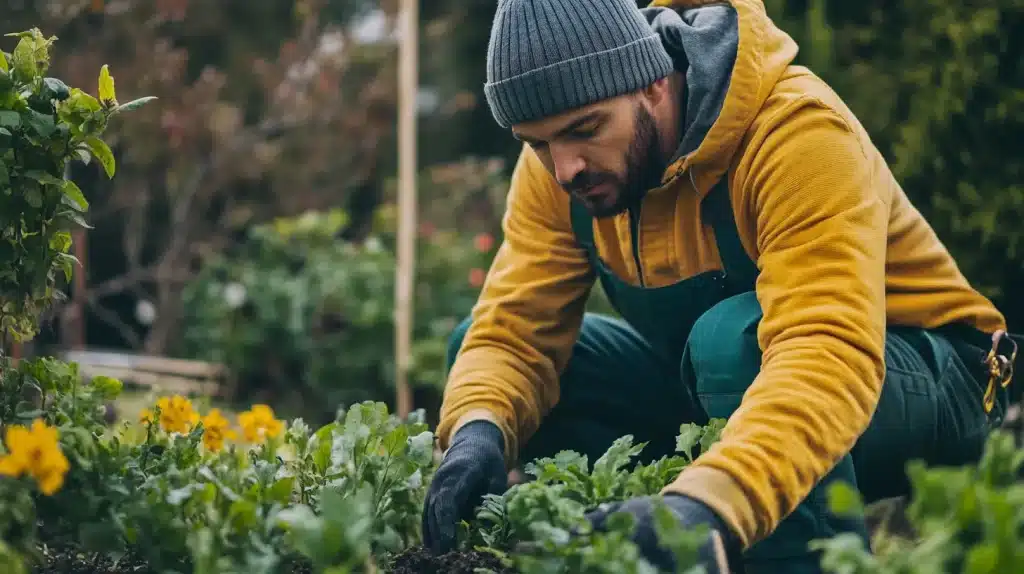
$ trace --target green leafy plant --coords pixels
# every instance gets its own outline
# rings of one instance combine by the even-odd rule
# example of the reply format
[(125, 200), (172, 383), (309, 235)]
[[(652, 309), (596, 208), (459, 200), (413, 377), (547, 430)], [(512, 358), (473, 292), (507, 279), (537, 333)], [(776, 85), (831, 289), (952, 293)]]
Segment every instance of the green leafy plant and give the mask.
[[(192, 573), (251, 572), (274, 573), (311, 567), (316, 572), (366, 571), (381, 554), (397, 552), (419, 542), (418, 514), (433, 465), (433, 436), (417, 416), (400, 422), (380, 403), (357, 404), (339, 414), (336, 421), (313, 432), (300, 418), (290, 422), (239, 416), (240, 433), (228, 428), (219, 410), (200, 416), (184, 396), (157, 403), (140, 424), (128, 423), (107, 433), (100, 407), (121, 389), (112, 379), (82, 385), (72, 364), (58, 378), (47, 359), (22, 362), (3, 379), (0, 397), (17, 397), (29, 377), (43, 389), (41, 413), (31, 413), (59, 431), (59, 450), (69, 461), (57, 491), (43, 495), (28, 478), (0, 481), (0, 537), (8, 554), (33, 565), (46, 562), (45, 549), (67, 549), (87, 561), (141, 559), (151, 571)], [(217, 429), (230, 431), (230, 442), (208, 440)], [(18, 448), (0, 459), (0, 470)], [(2, 407), (5, 417), (11, 413), (10, 400)], [(270, 430), (257, 434), (253, 425)]]
[[(954, 574), (989, 574), (1017, 572), (1024, 560), (1024, 484), (1020, 480), (1024, 454), (1010, 433), (998, 430), (989, 439), (979, 465), (950, 468), (927, 468), (920, 462), (912, 462), (908, 468), (913, 491), (912, 501), (907, 509), (907, 518), (914, 532), (912, 537), (882, 532), (876, 538), (874, 551), (864, 547), (860, 539), (847, 533), (833, 539), (814, 542), (815, 547), (823, 550), (823, 567), (829, 572), (837, 574), (920, 574), (940, 572)], [(860, 496), (847, 485), (836, 484), (830, 492), (835, 512), (858, 515), (864, 509)]]
[[(632, 464), (647, 443), (634, 444), (631, 435), (620, 437), (590, 468), (586, 456), (568, 450), (527, 464), (524, 470), (533, 480), (512, 487), (502, 495), (486, 495), (473, 525), (463, 524), (465, 544), (487, 547), (523, 572), (639, 573), (654, 572), (654, 568), (640, 556), (630, 537), (634, 525), (630, 515), (616, 513), (611, 518), (606, 532), (592, 532), (585, 518), (586, 511), (607, 502), (621, 501), (633, 497), (657, 494), (689, 464), (698, 450), (705, 450), (719, 438), (725, 420), (715, 419), (707, 427), (684, 423), (677, 438), (677, 453), (646, 464)], [(665, 505), (655, 509), (656, 530), (660, 539), (673, 550), (681, 565), (693, 564), (706, 531), (683, 531)]]
[[(38, 330), (39, 315), (59, 296), (58, 277), (70, 278), (75, 260), (69, 252), (73, 229), (89, 226), (83, 218), (89, 203), (77, 185), (64, 177), (70, 160), (99, 161), (110, 178), (116, 169), (113, 154), (101, 137), (112, 116), (137, 108), (153, 98), (142, 98), (122, 105), (117, 101), (113, 78), (105, 65), (100, 69), (96, 97), (46, 75), (55, 38), (35, 29), (5, 36), (18, 39), (11, 54), (0, 50), (0, 332), (17, 340), (31, 339)], [(0, 561), (7, 571), (24, 572), (24, 557), (38, 558), (37, 537), (62, 538), (66, 525), (103, 502), (92, 499), (65, 499), (64, 492), (77, 490), (78, 470), (95, 468), (99, 452), (97, 439), (104, 431), (105, 401), (119, 393), (121, 383), (101, 376), (83, 387), (76, 366), (45, 358), (15, 363), (7, 356), (0, 356), (0, 429), (4, 439), (0, 454)], [(77, 537), (88, 541), (88, 528)]]
[(38, 28), (8, 36), (19, 38), (12, 53), (0, 52), (0, 329), (18, 339), (31, 338), (38, 330), (38, 317), (59, 294), (57, 284), (60, 273), (69, 280), (76, 260), (70, 253), (71, 230), (88, 226), (83, 216), (89, 206), (85, 196), (74, 182), (64, 177), (69, 162), (75, 159), (87, 162), (94, 158), (99, 161), (108, 177), (115, 175), (115, 160), (109, 146), (100, 138), (112, 116), (141, 106), (153, 98), (142, 98), (123, 104), (118, 103), (113, 80), (106, 65), (101, 68), (95, 97), (78, 88), (70, 88), (58, 79), (45, 76), (51, 60), (50, 49), (56, 38), (44, 36)]

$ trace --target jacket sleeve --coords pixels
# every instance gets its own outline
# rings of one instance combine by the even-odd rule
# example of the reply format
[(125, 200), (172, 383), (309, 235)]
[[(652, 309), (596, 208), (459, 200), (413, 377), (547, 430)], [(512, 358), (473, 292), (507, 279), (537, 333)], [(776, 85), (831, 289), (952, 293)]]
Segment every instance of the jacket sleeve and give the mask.
[(892, 181), (878, 157), (866, 155), (861, 139), (842, 117), (813, 98), (802, 98), (764, 137), (760, 146), (750, 144), (751, 156), (740, 161), (736, 176), (745, 205), (755, 219), (759, 274), (756, 290), (763, 312), (757, 336), (763, 353), (761, 370), (716, 444), (665, 489), (697, 497), (718, 512), (748, 546), (770, 534), (853, 445), (866, 428), (879, 399), (884, 371), (885, 287), (888, 205), (885, 191)]
[(437, 433), (441, 449), (447, 449), (452, 434), (466, 422), (483, 418), (497, 424), (505, 436), (507, 463), (517, 460), (519, 444), (529, 438), (559, 398), (559, 377), (567, 362), (580, 329), (585, 303), (595, 279), (585, 253), (576, 243), (569, 217), (569, 199), (530, 148), (525, 145), (513, 172), (502, 225), (504, 238), (487, 276), (460, 351), (448, 375)]

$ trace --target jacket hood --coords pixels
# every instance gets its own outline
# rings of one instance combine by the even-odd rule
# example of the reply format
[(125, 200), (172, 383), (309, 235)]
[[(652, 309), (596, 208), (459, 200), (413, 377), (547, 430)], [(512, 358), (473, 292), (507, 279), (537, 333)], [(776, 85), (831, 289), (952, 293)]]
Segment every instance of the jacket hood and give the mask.
[(650, 24), (661, 37), (678, 70), (685, 70), (686, 92), (683, 128), (679, 147), (663, 179), (665, 184), (689, 170), (698, 192), (703, 193), (726, 172), (748, 128), (779, 79), (797, 55), (798, 47), (794, 40), (771, 21), (761, 0), (656, 0), (642, 11)]

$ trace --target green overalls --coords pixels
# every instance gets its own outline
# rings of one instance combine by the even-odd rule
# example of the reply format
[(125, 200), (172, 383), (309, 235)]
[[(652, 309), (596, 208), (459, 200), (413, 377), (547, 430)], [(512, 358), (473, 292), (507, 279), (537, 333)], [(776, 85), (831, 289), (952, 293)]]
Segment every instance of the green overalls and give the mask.
[[(760, 370), (761, 356), (756, 330), (763, 314), (753, 288), (759, 271), (742, 247), (731, 207), (725, 178), (709, 194), (702, 205), (705, 219), (712, 225), (725, 270), (706, 272), (671, 285), (655, 288), (636, 287), (617, 277), (599, 258), (593, 240), (592, 218), (585, 208), (572, 202), (572, 224), (578, 243), (585, 248), (610, 301), (625, 321), (587, 313), (571, 358), (560, 379), (561, 399), (522, 449), (520, 460), (524, 462), (571, 449), (596, 460), (616, 438), (631, 433), (637, 442), (649, 442), (641, 460), (655, 459), (673, 453), (680, 425), (685, 422), (705, 423), (709, 418), (728, 418), (739, 406), (743, 395)], [(1008, 403), (1002, 388), (993, 411), (986, 415), (981, 398), (988, 380), (981, 362), (990, 344), (987, 334), (960, 328), (956, 337), (915, 328), (889, 327), (885, 347), (886, 374), (881, 399), (870, 426), (854, 448), (769, 537), (751, 547), (743, 556), (746, 573), (819, 573), (818, 557), (807, 549), (808, 541), (850, 531), (867, 536), (864, 521), (836, 517), (827, 510), (826, 488), (838, 479), (856, 486), (868, 501), (905, 494), (910, 488), (903, 469), (910, 459), (923, 459), (936, 464), (961, 464), (977, 460), (990, 429), (1000, 421)], [(467, 319), (453, 333), (448, 352), (449, 368), (470, 325)]]

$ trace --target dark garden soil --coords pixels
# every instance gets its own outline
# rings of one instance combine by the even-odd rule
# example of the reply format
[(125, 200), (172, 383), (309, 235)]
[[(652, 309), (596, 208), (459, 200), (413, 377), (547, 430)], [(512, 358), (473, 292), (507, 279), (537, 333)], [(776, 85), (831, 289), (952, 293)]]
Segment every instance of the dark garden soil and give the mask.
[(130, 557), (125, 557), (116, 564), (108, 558), (102, 557), (85, 557), (75, 549), (65, 549), (61, 550), (51, 549), (45, 554), (46, 561), (45, 565), (35, 567), (32, 574), (149, 574), (151, 571), (146, 563), (140, 560), (135, 560)]
[(502, 574), (514, 574), (514, 570), (504, 567), (498, 558), (492, 554), (478, 551), (456, 552), (435, 556), (423, 547), (415, 547), (395, 556), (388, 571), (394, 574), (474, 574), (478, 568), (484, 568)]
[[(116, 565), (111, 559), (92, 555), (87, 556), (75, 549), (64, 549), (60, 550), (48, 549), (44, 556), (46, 561), (44, 565), (35, 567), (31, 570), (32, 574), (159, 574), (151, 569), (145, 561), (131, 556), (123, 557)], [(282, 568), (281, 574), (312, 574), (313, 570), (306, 564), (294, 564)]]
[[(383, 573), (400, 574), (473, 574), (480, 568), (488, 569), (499, 574), (515, 574), (514, 570), (504, 567), (496, 556), (485, 552), (472, 551), (466, 552), (452, 552), (436, 557), (422, 547), (415, 547), (393, 557), (379, 570)], [(87, 556), (74, 549), (55, 550), (49, 548), (45, 554), (46, 564), (33, 569), (32, 574), (156, 574), (143, 560), (135, 559), (130, 556), (124, 558), (116, 564), (108, 558)], [(311, 574), (312, 570), (305, 564), (296, 564), (282, 568), (282, 574)]]

